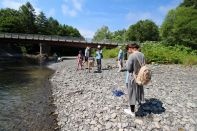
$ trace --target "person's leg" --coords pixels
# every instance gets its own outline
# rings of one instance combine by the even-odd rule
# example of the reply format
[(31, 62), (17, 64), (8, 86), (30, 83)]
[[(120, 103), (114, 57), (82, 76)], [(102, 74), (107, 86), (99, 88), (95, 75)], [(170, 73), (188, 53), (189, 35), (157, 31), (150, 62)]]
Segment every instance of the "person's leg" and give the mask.
[(131, 111), (132, 112), (134, 113), (135, 111), (135, 105), (130, 105)]
[(79, 60), (77, 63), (77, 70), (78, 70), (80, 65), (79, 64)]
[(126, 87), (128, 90), (128, 83), (126, 83)]
[(102, 66), (102, 62), (100, 58), (99, 61), (100, 66), (99, 70), (101, 71)]
[(99, 71), (99, 59), (96, 59), (97, 63), (97, 71)]
[(118, 68), (119, 66), (118, 72), (122, 71), (121, 70), (121, 63), (118, 59)]
[(123, 68), (123, 60), (121, 60), (121, 71)]
[(129, 104), (130, 108), (129, 106), (130, 109), (126, 109), (124, 110), (125, 112), (126, 113), (132, 116), (135, 116), (135, 111), (136, 97), (136, 85), (134, 81), (135, 80), (129, 80), (128, 83), (128, 92), (129, 100)]

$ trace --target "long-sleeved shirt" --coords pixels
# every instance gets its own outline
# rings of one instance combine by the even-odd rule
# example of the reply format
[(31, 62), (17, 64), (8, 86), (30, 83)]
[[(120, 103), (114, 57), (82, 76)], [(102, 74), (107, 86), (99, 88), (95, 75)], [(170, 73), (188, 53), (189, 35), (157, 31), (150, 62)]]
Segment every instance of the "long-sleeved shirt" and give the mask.
[(97, 50), (96, 53), (96, 59), (102, 59), (101, 53), (102, 55), (102, 50)]
[(123, 58), (123, 52), (120, 48), (118, 55), (118, 60), (122, 60)]
[(90, 53), (89, 49), (87, 47), (85, 50), (85, 57), (89, 57)]
[(126, 68), (129, 73), (133, 73), (137, 74), (141, 66), (140, 64), (145, 64), (144, 54), (140, 52), (137, 52), (130, 54), (126, 65)]

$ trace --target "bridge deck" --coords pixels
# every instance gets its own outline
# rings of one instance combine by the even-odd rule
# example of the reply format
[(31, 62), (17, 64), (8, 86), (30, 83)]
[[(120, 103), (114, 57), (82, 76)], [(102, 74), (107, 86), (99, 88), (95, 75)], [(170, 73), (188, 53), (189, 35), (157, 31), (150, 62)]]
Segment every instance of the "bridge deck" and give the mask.
[(101, 45), (102, 47), (111, 48), (117, 47), (117, 46), (121, 44), (109, 42), (92, 42), (94, 41), (89, 42), (84, 39), (85, 38), (80, 37), (76, 38), (78, 37), (59, 36), (50, 35), (46, 35), (30, 34), (11, 33), (0, 33), (0, 42), (20, 43), (29, 44), (38, 44), (43, 43), (41, 44), (59, 45), (72, 46), (77, 47), (81, 47), (83, 48), (87, 46), (93, 47), (97, 47), (97, 45)]

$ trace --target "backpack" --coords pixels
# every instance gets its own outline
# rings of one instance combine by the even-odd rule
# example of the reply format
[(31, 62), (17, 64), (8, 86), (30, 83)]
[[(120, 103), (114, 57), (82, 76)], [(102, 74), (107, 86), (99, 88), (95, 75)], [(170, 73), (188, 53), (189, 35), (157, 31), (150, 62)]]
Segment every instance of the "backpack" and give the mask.
[(134, 78), (137, 84), (142, 86), (145, 85), (146, 85), (150, 82), (152, 73), (150, 69), (144, 64), (140, 63), (139, 58), (138, 60), (138, 56), (137, 59), (140, 65), (141, 66), (139, 71), (137, 75), (134, 73), (132, 74), (134, 74)]

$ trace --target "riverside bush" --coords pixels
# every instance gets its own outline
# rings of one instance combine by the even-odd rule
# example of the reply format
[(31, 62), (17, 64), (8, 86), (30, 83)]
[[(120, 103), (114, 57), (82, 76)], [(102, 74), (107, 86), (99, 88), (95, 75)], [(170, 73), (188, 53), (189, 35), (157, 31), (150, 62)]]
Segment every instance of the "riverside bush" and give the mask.
[[(160, 42), (151, 42), (150, 41), (142, 43), (141, 47), (141, 51), (144, 53), (147, 63), (151, 63), (168, 64), (176, 64), (193, 65), (197, 65), (197, 50), (193, 50), (190, 48), (183, 46), (178, 45), (172, 46), (166, 46), (164, 43)], [(103, 50), (103, 54), (104, 58), (117, 58), (119, 50), (119, 48), (109, 49), (104, 48)]]
[(190, 48), (178, 45), (172, 46), (166, 46), (161, 42), (145, 42), (144, 44), (143, 42), (142, 49), (141, 47), (143, 53), (145, 54), (146, 60), (148, 63), (152, 63), (152, 62), (156, 63), (167, 64), (177, 64), (192, 65), (196, 65), (197, 63), (197, 55), (196, 50), (193, 50)]

